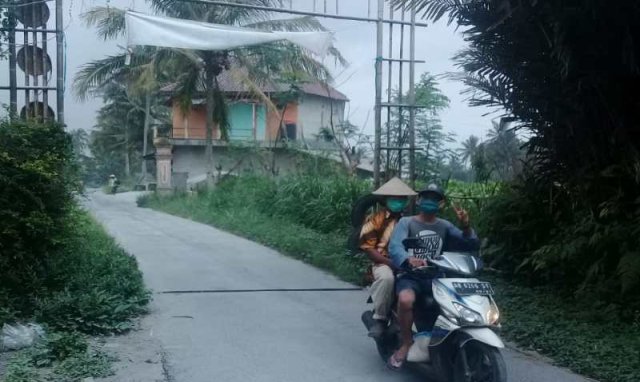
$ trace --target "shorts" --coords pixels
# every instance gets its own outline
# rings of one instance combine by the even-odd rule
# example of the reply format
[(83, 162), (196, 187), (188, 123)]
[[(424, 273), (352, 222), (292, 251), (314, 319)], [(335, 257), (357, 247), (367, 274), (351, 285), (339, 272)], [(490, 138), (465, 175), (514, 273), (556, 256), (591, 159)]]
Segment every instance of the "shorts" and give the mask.
[(411, 289), (415, 292), (416, 296), (432, 295), (432, 278), (420, 278), (405, 274), (405, 275), (399, 277), (396, 282), (396, 294), (399, 294), (402, 290)]
[(428, 277), (421, 278), (405, 274), (397, 279), (396, 284), (396, 294), (399, 294), (401, 291), (410, 289), (414, 291), (416, 298), (414, 308), (414, 322), (419, 332), (427, 331), (431, 331), (439, 315), (440, 309), (433, 299), (432, 286), (433, 279)]

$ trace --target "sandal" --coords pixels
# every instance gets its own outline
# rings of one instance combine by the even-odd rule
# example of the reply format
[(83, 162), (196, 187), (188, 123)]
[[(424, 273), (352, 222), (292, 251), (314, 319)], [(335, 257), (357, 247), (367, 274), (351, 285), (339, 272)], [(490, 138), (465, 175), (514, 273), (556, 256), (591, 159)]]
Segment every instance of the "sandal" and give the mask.
[(392, 370), (396, 371), (400, 370), (403, 366), (405, 361), (406, 361), (406, 356), (402, 359), (398, 359), (396, 356), (396, 352), (394, 352), (390, 357), (387, 363), (387, 367)]

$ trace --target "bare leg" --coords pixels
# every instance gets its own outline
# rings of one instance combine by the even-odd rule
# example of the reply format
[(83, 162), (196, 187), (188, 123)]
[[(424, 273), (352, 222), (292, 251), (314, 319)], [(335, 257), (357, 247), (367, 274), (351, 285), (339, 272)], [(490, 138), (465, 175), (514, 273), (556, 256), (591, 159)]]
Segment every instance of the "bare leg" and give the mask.
[(398, 361), (404, 361), (411, 346), (413, 341), (412, 327), (413, 323), (413, 307), (415, 300), (415, 292), (409, 288), (401, 291), (398, 297), (398, 319), (401, 331), (402, 345), (396, 352), (393, 357)]

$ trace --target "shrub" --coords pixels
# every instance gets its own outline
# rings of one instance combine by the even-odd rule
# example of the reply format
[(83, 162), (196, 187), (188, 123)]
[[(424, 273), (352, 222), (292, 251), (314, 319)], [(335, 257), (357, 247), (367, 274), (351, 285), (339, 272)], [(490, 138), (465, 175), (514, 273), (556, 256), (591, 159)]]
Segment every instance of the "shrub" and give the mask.
[(47, 291), (36, 300), (36, 318), (54, 329), (63, 330), (76, 330), (90, 334), (99, 333), (121, 332), (131, 328), (130, 319), (143, 312), (149, 299), (149, 293), (144, 287), (142, 275), (137, 266), (137, 261), (115, 243), (94, 220), (82, 211), (74, 211), (70, 218), (74, 222), (68, 236), (61, 243), (60, 248), (49, 264), (49, 274), (44, 283)]
[(2, 121), (0, 125), (0, 290), (10, 291), (14, 295), (26, 294), (41, 288), (40, 281), (46, 274), (46, 261), (65, 227), (64, 220), (73, 200), (74, 187), (77, 183), (73, 171), (73, 157), (70, 139), (61, 126), (54, 124), (43, 124)]
[(619, 312), (625, 320), (632, 320), (640, 309), (640, 251), (640, 241), (639, 220), (633, 214), (640, 216), (640, 206), (626, 205), (626, 213), (620, 210), (621, 203), (612, 195), (611, 201), (596, 210), (589, 210), (577, 195), (558, 184), (545, 185), (530, 178), (524, 178), (499, 193), (483, 211), (485, 232), (492, 245), (485, 252), (494, 265), (509, 275), (536, 285), (549, 284), (556, 286), (561, 292), (572, 294), (577, 288), (578, 294), (587, 295), (603, 313)]

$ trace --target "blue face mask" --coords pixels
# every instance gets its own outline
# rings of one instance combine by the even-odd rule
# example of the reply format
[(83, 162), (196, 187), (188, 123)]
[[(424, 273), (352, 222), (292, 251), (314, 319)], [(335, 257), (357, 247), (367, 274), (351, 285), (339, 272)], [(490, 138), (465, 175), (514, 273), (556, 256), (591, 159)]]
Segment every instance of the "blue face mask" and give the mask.
[(386, 206), (390, 211), (395, 213), (402, 212), (405, 208), (407, 204), (407, 200), (403, 199), (389, 198), (386, 202)]
[(428, 214), (434, 214), (438, 212), (439, 210), (439, 202), (434, 200), (428, 199), (422, 199), (419, 204), (419, 208), (421, 212)]

